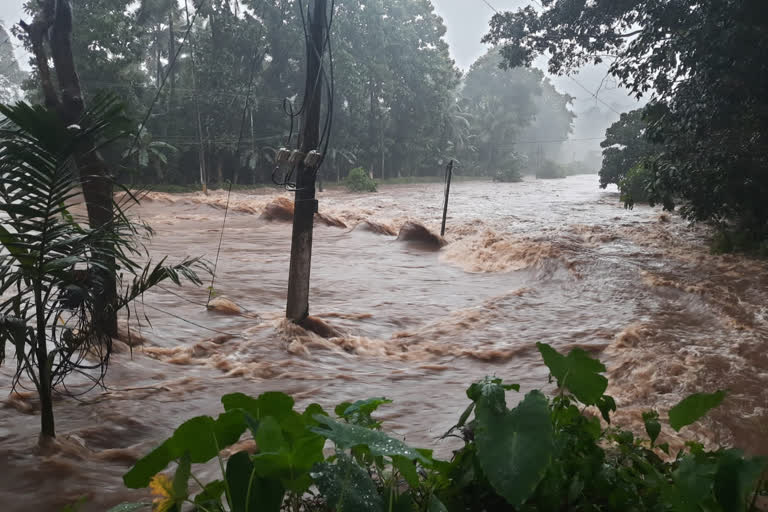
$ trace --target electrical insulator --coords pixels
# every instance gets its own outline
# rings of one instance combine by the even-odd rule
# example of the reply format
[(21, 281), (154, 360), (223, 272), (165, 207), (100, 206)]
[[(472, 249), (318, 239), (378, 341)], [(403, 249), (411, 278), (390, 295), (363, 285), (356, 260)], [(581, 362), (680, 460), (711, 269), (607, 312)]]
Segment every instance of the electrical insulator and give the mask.
[(279, 150), (276, 157), (276, 161), (279, 163), (284, 163), (289, 161), (291, 156), (291, 151), (284, 147), (283, 147), (279, 149)]
[(305, 166), (312, 168), (316, 167), (319, 163), (321, 159), (322, 155), (319, 151), (315, 150), (311, 150), (306, 156), (304, 160)]
[(299, 163), (305, 158), (305, 154), (299, 150), (295, 150), (291, 152), (291, 153), (289, 161), (290, 164), (295, 165)]

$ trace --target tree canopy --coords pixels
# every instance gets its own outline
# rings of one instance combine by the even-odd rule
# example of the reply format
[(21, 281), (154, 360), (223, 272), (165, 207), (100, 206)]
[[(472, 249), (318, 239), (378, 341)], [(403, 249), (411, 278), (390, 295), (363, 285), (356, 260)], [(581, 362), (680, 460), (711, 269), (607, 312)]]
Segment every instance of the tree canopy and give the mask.
[(765, 92), (768, 81), (768, 67), (763, 52), (768, 45), (768, 12), (760, 0), (725, 0), (717, 2), (694, 0), (636, 0), (625, 2), (549, 0), (539, 12), (531, 7), (495, 15), (485, 41), (502, 45), (505, 66), (511, 67), (530, 64), (536, 56), (549, 55), (549, 70), (554, 73), (568, 73), (587, 63), (610, 61), (609, 72), (638, 97), (650, 94), (651, 102), (646, 109), (647, 137), (663, 147), (649, 177), (653, 197), (676, 196), (685, 216), (696, 220), (733, 221), (759, 238), (767, 233), (768, 207), (762, 199), (768, 192), (768, 158), (766, 150), (766, 129), (768, 125), (768, 103)]

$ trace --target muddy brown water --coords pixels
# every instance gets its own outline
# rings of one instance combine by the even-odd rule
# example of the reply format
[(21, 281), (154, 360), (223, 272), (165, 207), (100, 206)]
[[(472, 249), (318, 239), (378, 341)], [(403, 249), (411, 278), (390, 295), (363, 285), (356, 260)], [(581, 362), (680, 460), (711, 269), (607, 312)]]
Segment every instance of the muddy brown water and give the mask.
[[(271, 389), (291, 393), (302, 407), (314, 401), (328, 408), (344, 400), (385, 396), (395, 401), (381, 411), (386, 427), (414, 445), (434, 448), (447, 458), (452, 446), (434, 440), (454, 423), (467, 403), (464, 391), (471, 382), (491, 373), (521, 384), (524, 391), (547, 385), (547, 375), (534, 344), (542, 340), (563, 351), (577, 346), (592, 352), (608, 365), (609, 391), (619, 403), (618, 423), (639, 430), (641, 412), (654, 406), (663, 413), (688, 393), (729, 389), (727, 401), (705, 420), (677, 435), (665, 428), (663, 434), (674, 446), (693, 438), (710, 445), (728, 442), (753, 453), (768, 454), (768, 309), (768, 276), (766, 264), (740, 256), (712, 256), (706, 248), (707, 231), (649, 207), (624, 210), (615, 190), (599, 190), (595, 176), (578, 176), (560, 180), (516, 183), (463, 182), (452, 187), (445, 247), (436, 252), (396, 240), (395, 232), (408, 220), (439, 230), (443, 186), (436, 184), (385, 187), (376, 194), (354, 195), (335, 190), (320, 194), (320, 211), (334, 222), (316, 222), (310, 310), (343, 335), (326, 340), (283, 321), (291, 224), (260, 218), (267, 204), (281, 193), (233, 194), (215, 282), (220, 311), (206, 311), (207, 289), (187, 287), (153, 291), (137, 309), (153, 323), (132, 321), (132, 331), (147, 339), (143, 346), (113, 356), (105, 390), (95, 390), (78, 399), (58, 398), (55, 403), (58, 438), (53, 450), (37, 450), (38, 406), (32, 392), (7, 396), (0, 408), (0, 510), (57, 510), (81, 496), (89, 496), (84, 510), (97, 510), (145, 495), (123, 489), (121, 476), (135, 461), (191, 416), (220, 412), (219, 396), (235, 390), (255, 395)], [(135, 212), (157, 231), (150, 247), (152, 255), (201, 255), (214, 260), (227, 196), (218, 191), (208, 196), (151, 194)], [(0, 368), (0, 387), (7, 390), (11, 372)], [(341, 220), (346, 228), (328, 226)]]

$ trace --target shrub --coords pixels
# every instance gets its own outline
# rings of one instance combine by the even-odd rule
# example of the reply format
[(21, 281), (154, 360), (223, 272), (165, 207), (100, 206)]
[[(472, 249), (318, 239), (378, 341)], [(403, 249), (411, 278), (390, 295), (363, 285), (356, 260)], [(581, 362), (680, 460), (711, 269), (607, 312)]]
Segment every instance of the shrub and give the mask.
[(522, 180), (521, 174), (519, 169), (515, 167), (509, 167), (502, 170), (496, 172), (493, 177), (494, 181), (503, 182), (518, 182)]
[(652, 176), (650, 171), (643, 164), (638, 164), (628, 171), (620, 180), (618, 185), (621, 195), (620, 197), (626, 208), (632, 209), (635, 203), (648, 203), (649, 199), (648, 187)]
[[(661, 426), (656, 410), (643, 414), (647, 439), (610, 425), (616, 404), (606, 391), (605, 367), (579, 348), (564, 356), (545, 344), (536, 345), (560, 390), (551, 398), (536, 390), (530, 392), (512, 409), (507, 408), (506, 391), (519, 391), (519, 386), (488, 377), (471, 385), (466, 393), (471, 402), (454, 426), (442, 437), (457, 436), (465, 442), (449, 462), (435, 459), (430, 450), (415, 449), (382, 432), (372, 413), (390, 400), (379, 398), (343, 403), (335, 408), (335, 419), (314, 403), (302, 412), (294, 411), (292, 398), (281, 393), (264, 393), (255, 399), (239, 393), (223, 396), (224, 412), (216, 419), (204, 415), (184, 422), (167, 441), (141, 460), (123, 477), (130, 488), (152, 487), (158, 496), (154, 505), (205, 511), (246, 510), (280, 511), (353, 510), (366, 512), (498, 510), (521, 511), (577, 510), (626, 511), (754, 511), (754, 498), (761, 490), (760, 477), (766, 466), (765, 458), (747, 458), (734, 449), (707, 450), (693, 442), (675, 454), (660, 438)], [(722, 403), (725, 392), (692, 394), (668, 411), (670, 427), (679, 431)], [(192, 493), (189, 486), (192, 464), (219, 458), (222, 476)], [(253, 455), (243, 450), (222, 461), (220, 451), (236, 443), (247, 430), (259, 448)], [(178, 464), (173, 478), (160, 473), (174, 460)], [(588, 405), (599, 411), (607, 427), (597, 417), (582, 414)], [(327, 439), (335, 446), (335, 453), (326, 458), (322, 450)]]
[(364, 169), (359, 167), (351, 170), (348, 175), (345, 181), (345, 185), (348, 190), (352, 192), (374, 192), (378, 189), (375, 182)]
[(549, 160), (544, 160), (541, 165), (536, 172), (536, 179), (555, 179), (564, 178), (566, 175), (565, 169), (560, 165), (553, 161)]

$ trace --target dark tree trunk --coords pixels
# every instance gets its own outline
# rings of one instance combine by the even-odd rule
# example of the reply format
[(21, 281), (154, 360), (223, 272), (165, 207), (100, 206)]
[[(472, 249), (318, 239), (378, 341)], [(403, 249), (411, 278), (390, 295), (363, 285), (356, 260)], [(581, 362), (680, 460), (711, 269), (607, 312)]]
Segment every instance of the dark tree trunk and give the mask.
[[(76, 123), (83, 113), (85, 107), (71, 46), (72, 14), (69, 0), (57, 0), (54, 21), (51, 32), (51, 51), (61, 94), (60, 115), (66, 124)], [(100, 154), (94, 150), (93, 142), (89, 142), (80, 148), (75, 157), (78, 166), (81, 184), (88, 212), (89, 224), (92, 229), (99, 229), (113, 223), (113, 184), (106, 165)], [(110, 336), (117, 336), (117, 327), (115, 265), (114, 258), (102, 257), (100, 262), (107, 270), (101, 275), (104, 285), (94, 319), (97, 329)]]
[(52, 398), (52, 390), (51, 367), (48, 360), (47, 343), (47, 327), (45, 323), (46, 314), (41, 287), (37, 285), (34, 291), (37, 311), (36, 342), (35, 348), (38, 368), (38, 380), (37, 384), (41, 405), (41, 433), (40, 440), (42, 445), (46, 438), (50, 439), (55, 437), (55, 427)]

